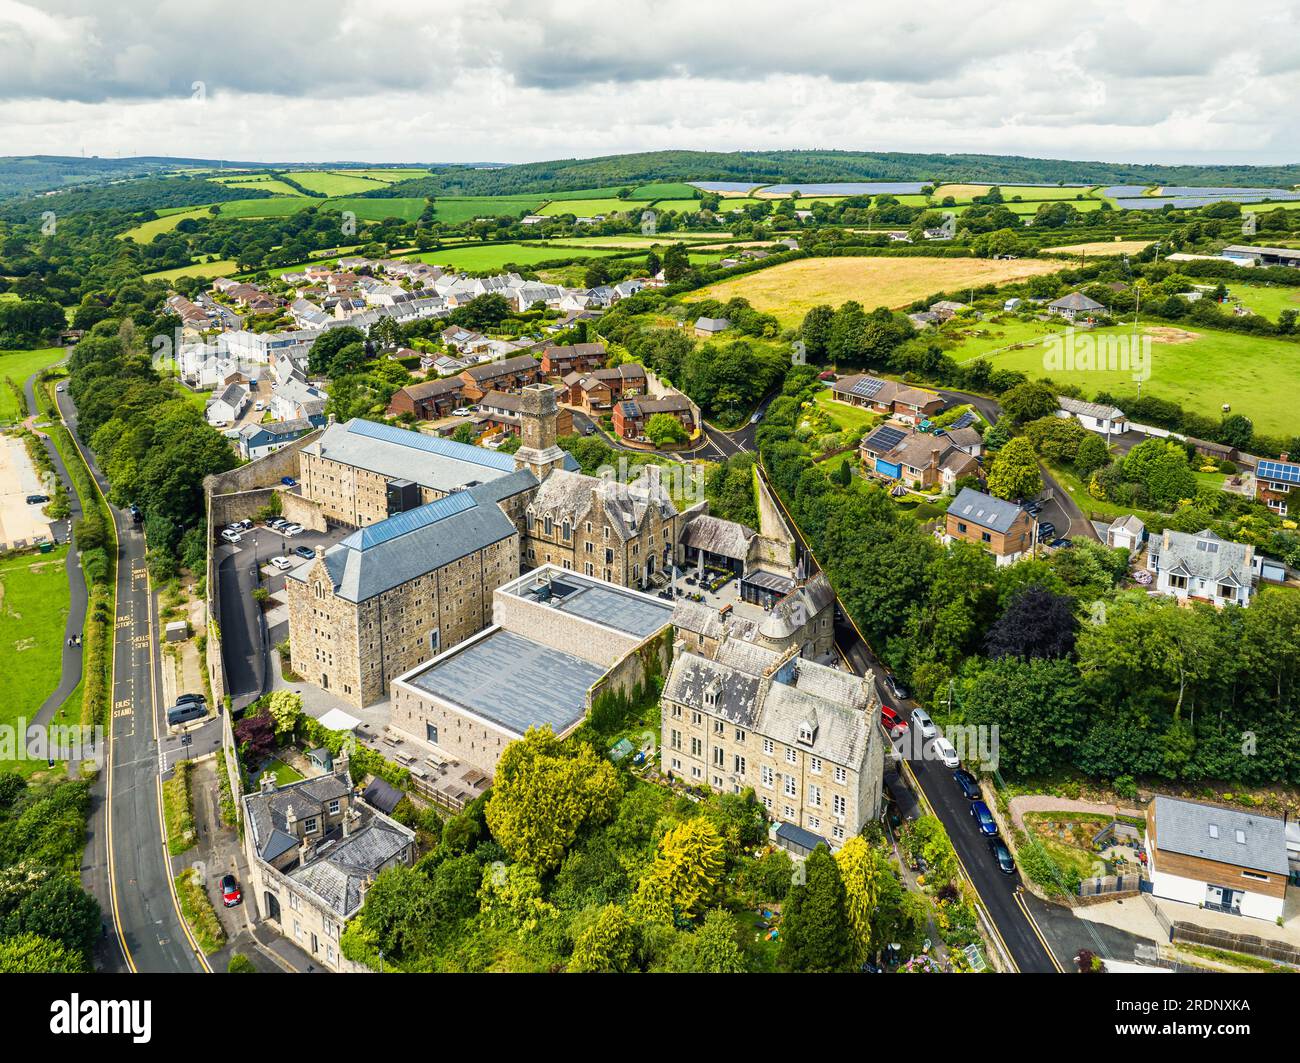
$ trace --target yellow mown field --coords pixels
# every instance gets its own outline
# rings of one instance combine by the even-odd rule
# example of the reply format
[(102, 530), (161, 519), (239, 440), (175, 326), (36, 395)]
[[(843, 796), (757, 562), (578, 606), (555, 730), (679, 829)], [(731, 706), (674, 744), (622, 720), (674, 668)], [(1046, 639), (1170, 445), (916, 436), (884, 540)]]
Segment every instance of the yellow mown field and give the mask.
[(1092, 255), (1114, 255), (1138, 253), (1151, 244), (1152, 240), (1119, 240), (1117, 241), (1100, 241), (1047, 248), (1043, 250), (1052, 253), (1066, 253)]
[(879, 306), (902, 308), (918, 299), (940, 291), (959, 292), (963, 287), (1003, 283), (1061, 270), (1063, 262), (1030, 259), (992, 260), (965, 258), (876, 257), (809, 258), (783, 264), (715, 284), (692, 294), (692, 299), (709, 298), (725, 301), (738, 296), (746, 298), (755, 309), (775, 315), (783, 325), (797, 325), (810, 307), (821, 304), (836, 306), (848, 300), (856, 300), (869, 310)]

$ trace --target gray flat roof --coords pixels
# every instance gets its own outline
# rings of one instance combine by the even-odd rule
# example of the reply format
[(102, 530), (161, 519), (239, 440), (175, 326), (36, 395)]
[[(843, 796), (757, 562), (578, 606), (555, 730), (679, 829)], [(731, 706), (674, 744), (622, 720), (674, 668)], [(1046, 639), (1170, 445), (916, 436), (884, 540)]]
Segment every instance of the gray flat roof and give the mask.
[(499, 628), (432, 663), (426, 670), (406, 680), (413, 685), (521, 736), (531, 726), (549, 725), (556, 734), (562, 733), (584, 716), (588, 689), (605, 673), (601, 667)]
[(671, 602), (578, 575), (569, 571), (541, 570), (541, 578), (534, 572), (504, 589), (515, 596), (539, 602), (547, 602), (549, 608), (592, 621), (640, 638), (648, 637), (672, 621), (673, 607)]

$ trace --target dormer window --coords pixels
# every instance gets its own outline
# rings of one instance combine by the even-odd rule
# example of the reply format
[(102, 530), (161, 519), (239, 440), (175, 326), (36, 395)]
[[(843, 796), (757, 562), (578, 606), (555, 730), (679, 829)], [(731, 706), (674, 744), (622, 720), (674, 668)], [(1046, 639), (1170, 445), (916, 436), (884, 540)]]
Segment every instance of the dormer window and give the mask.
[(817, 720), (814, 718), (808, 718), (800, 722), (798, 729), (798, 742), (803, 745), (810, 746), (814, 743), (817, 731)]

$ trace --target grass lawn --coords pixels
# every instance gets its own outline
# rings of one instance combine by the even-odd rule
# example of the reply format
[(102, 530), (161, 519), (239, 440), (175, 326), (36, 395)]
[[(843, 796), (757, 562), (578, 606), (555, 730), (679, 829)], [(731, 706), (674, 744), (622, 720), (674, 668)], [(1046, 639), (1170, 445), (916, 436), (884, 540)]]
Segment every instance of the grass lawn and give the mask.
[(0, 422), (21, 419), (25, 414), (21, 411), (17, 398), (9, 387), (2, 382), (9, 378), (21, 389), (27, 378), (61, 360), (65, 353), (63, 348), (45, 348), (32, 350), (0, 350)]
[(0, 560), (0, 675), (4, 676), (5, 697), (0, 702), (0, 722), (9, 723), (18, 717), (30, 719), (57, 685), (61, 670), (65, 625), (69, 608), (68, 580), (63, 566), (68, 546), (62, 545), (47, 554), (24, 555)]
[(553, 246), (539, 243), (508, 243), (491, 245), (469, 245), (445, 248), (406, 257), (428, 263), (449, 264), (459, 269), (478, 270), (498, 269), (509, 263), (528, 265), (540, 262), (565, 259), (601, 257), (620, 253), (620, 249), (611, 247), (599, 248)]
[(393, 216), (404, 221), (413, 221), (419, 218), (426, 206), (426, 201), (419, 197), (401, 197), (399, 198), (337, 198), (324, 201), (320, 201), (326, 210), (351, 211), (362, 221), (380, 221)]
[[(1283, 340), (1207, 329), (1148, 326), (1142, 329), (1143, 336), (1150, 339), (1151, 378), (1143, 383), (1143, 393), (1174, 401), (1187, 409), (1218, 420), (1223, 403), (1251, 419), (1259, 432), (1285, 436), (1296, 433), (1295, 412), (1278, 397), (1300, 394), (1300, 345)], [(1013, 342), (1032, 344), (991, 356), (994, 367), (1017, 369), (1035, 377), (1051, 376), (1059, 382), (1080, 383), (1089, 396), (1103, 390), (1122, 395), (1136, 394), (1137, 386), (1129, 369), (1052, 371), (1044, 365), (1046, 351), (1040, 342), (1047, 333), (1059, 331), (1062, 326), (1036, 322), (1027, 325), (1019, 322), (1006, 326), (993, 325), (975, 343), (965, 344), (949, 352), (959, 362)], [(1094, 335), (1131, 335), (1131, 325), (1094, 330)]]
[(838, 424), (840, 430), (849, 429), (855, 430), (876, 425), (881, 419), (881, 415), (869, 409), (851, 406), (833, 399), (832, 389), (826, 388), (817, 393), (814, 400), (817, 406)]
[(206, 889), (196, 870), (191, 868), (183, 871), (175, 877), (175, 884), (182, 913), (199, 946), (206, 955), (219, 950), (226, 941), (226, 934)]
[(546, 196), (540, 195), (441, 197), (435, 197), (435, 215), (438, 220), (448, 224), (456, 224), (480, 217), (491, 217), (504, 216), (517, 217), (524, 213), (532, 213), (546, 201)]
[(302, 780), (305, 777), (293, 768), (277, 758), (273, 760), (263, 769), (263, 773), (268, 770), (274, 774), (278, 786)]
[(162, 782), (163, 808), (167, 831), (168, 850), (173, 855), (179, 855), (191, 848), (198, 842), (193, 815), (191, 778), (192, 763), (182, 762), (176, 766), (171, 778)]
[(999, 284), (1061, 269), (1061, 263), (1029, 259), (1010, 260), (956, 259), (881, 256), (801, 259), (757, 271), (701, 289), (692, 296), (696, 299), (714, 298), (724, 302), (736, 296), (747, 298), (755, 309), (774, 314), (783, 325), (797, 326), (810, 307), (823, 303), (835, 306), (856, 298), (867, 310), (880, 306), (902, 308), (919, 298), (941, 291), (955, 291), (969, 285)]
[(579, 217), (591, 217), (598, 214), (608, 214), (619, 212), (639, 211), (649, 206), (649, 201), (643, 200), (608, 198), (594, 198), (574, 200), (558, 200), (550, 202), (537, 213), (546, 215), (572, 214)]
[(1251, 285), (1234, 283), (1229, 288), (1230, 297), (1235, 297), (1252, 312), (1275, 322), (1282, 311), (1288, 309), (1300, 311), (1300, 287), (1285, 287), (1277, 285)]

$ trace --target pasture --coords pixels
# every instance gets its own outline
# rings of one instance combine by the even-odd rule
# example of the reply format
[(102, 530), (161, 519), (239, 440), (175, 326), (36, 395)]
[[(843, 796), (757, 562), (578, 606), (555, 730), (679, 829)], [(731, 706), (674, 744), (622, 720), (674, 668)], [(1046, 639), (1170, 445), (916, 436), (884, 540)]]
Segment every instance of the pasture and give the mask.
[(374, 190), (380, 185), (376, 182), (362, 177), (327, 171), (289, 171), (288, 176), (305, 188), (315, 192), (319, 192), (331, 197), (348, 196)]
[(352, 211), (361, 221), (381, 221), (387, 218), (395, 217), (403, 221), (413, 221), (419, 218), (426, 206), (426, 200), (419, 197), (379, 198), (349, 198), (345, 197), (313, 202), (319, 202), (323, 209), (335, 211)]
[(236, 270), (238, 263), (232, 259), (221, 259), (144, 274), (142, 279), (148, 281), (173, 281), (182, 276), (205, 278), (214, 278), (230, 274)]
[(1043, 250), (1049, 253), (1062, 253), (1097, 256), (1131, 254), (1139, 253), (1151, 244), (1151, 240), (1117, 240), (1111, 241), (1097, 241), (1045, 248)]
[(207, 216), (209, 209), (206, 205), (174, 212), (140, 224), (124, 232), (116, 235), (118, 239), (130, 239), (139, 244), (151, 243), (157, 235), (172, 231), (182, 220)]
[(714, 298), (724, 301), (737, 296), (745, 297), (759, 311), (774, 314), (783, 325), (797, 326), (809, 308), (820, 303), (835, 306), (849, 300), (858, 300), (867, 310), (881, 305), (898, 309), (933, 293), (989, 284), (1001, 284), (1059, 270), (1062, 263), (1028, 259), (1003, 261), (965, 258), (880, 257), (807, 258), (770, 267), (700, 289), (691, 298)]
[(592, 217), (598, 214), (606, 215), (618, 212), (638, 211), (649, 206), (649, 202), (644, 200), (626, 200), (615, 198), (595, 198), (574, 200), (553, 200), (536, 213), (551, 216), (565, 214), (572, 214), (578, 217)]
[(437, 220), (447, 224), (458, 224), (480, 217), (515, 216), (533, 212), (547, 200), (543, 195), (517, 195), (509, 196), (436, 197), (434, 201), (435, 216)]
[[(1175, 402), (1189, 410), (1218, 420), (1224, 404), (1251, 419), (1259, 432), (1290, 437), (1300, 431), (1300, 421), (1286, 403), (1277, 402), (1278, 397), (1300, 393), (1300, 345), (1286, 340), (1192, 327), (1146, 326), (1141, 335), (1150, 342), (1150, 378), (1142, 383), (1142, 393)], [(968, 331), (968, 338), (947, 353), (959, 362), (985, 354), (995, 368), (1017, 369), (1033, 377), (1050, 377), (1060, 383), (1078, 383), (1089, 396), (1105, 390), (1121, 396), (1136, 394), (1137, 384), (1130, 369), (1063, 369), (1047, 365), (1045, 339), (1065, 327), (1054, 322), (1017, 322), (984, 325)], [(1131, 324), (1088, 331), (1088, 336), (1131, 337)], [(1018, 345), (1015, 349), (1003, 350), (1010, 344)]]
[(1230, 296), (1238, 299), (1249, 311), (1275, 322), (1282, 311), (1288, 309), (1300, 311), (1300, 288), (1275, 285), (1251, 285), (1234, 283), (1228, 286)]
[(467, 245), (444, 248), (404, 257), (428, 263), (451, 266), (457, 269), (473, 272), (500, 269), (509, 264), (528, 266), (541, 262), (602, 257), (626, 253), (616, 248), (579, 248), (556, 246), (530, 242), (483, 245)]
[(634, 188), (632, 199), (693, 199), (697, 191), (689, 185), (678, 182), (654, 182)]
[(11, 724), (18, 718), (30, 719), (58, 684), (65, 641), (64, 631), (69, 605), (69, 588), (64, 566), (68, 546), (64, 545), (45, 555), (24, 555), (0, 559), (0, 674), (4, 674), (6, 695), (0, 707), (0, 723)]
[(244, 188), (261, 190), (284, 196), (299, 198), (305, 198), (302, 192), (281, 180), (271, 177), (249, 177), (247, 178), (229, 178), (221, 179), (217, 182), (231, 188)]

